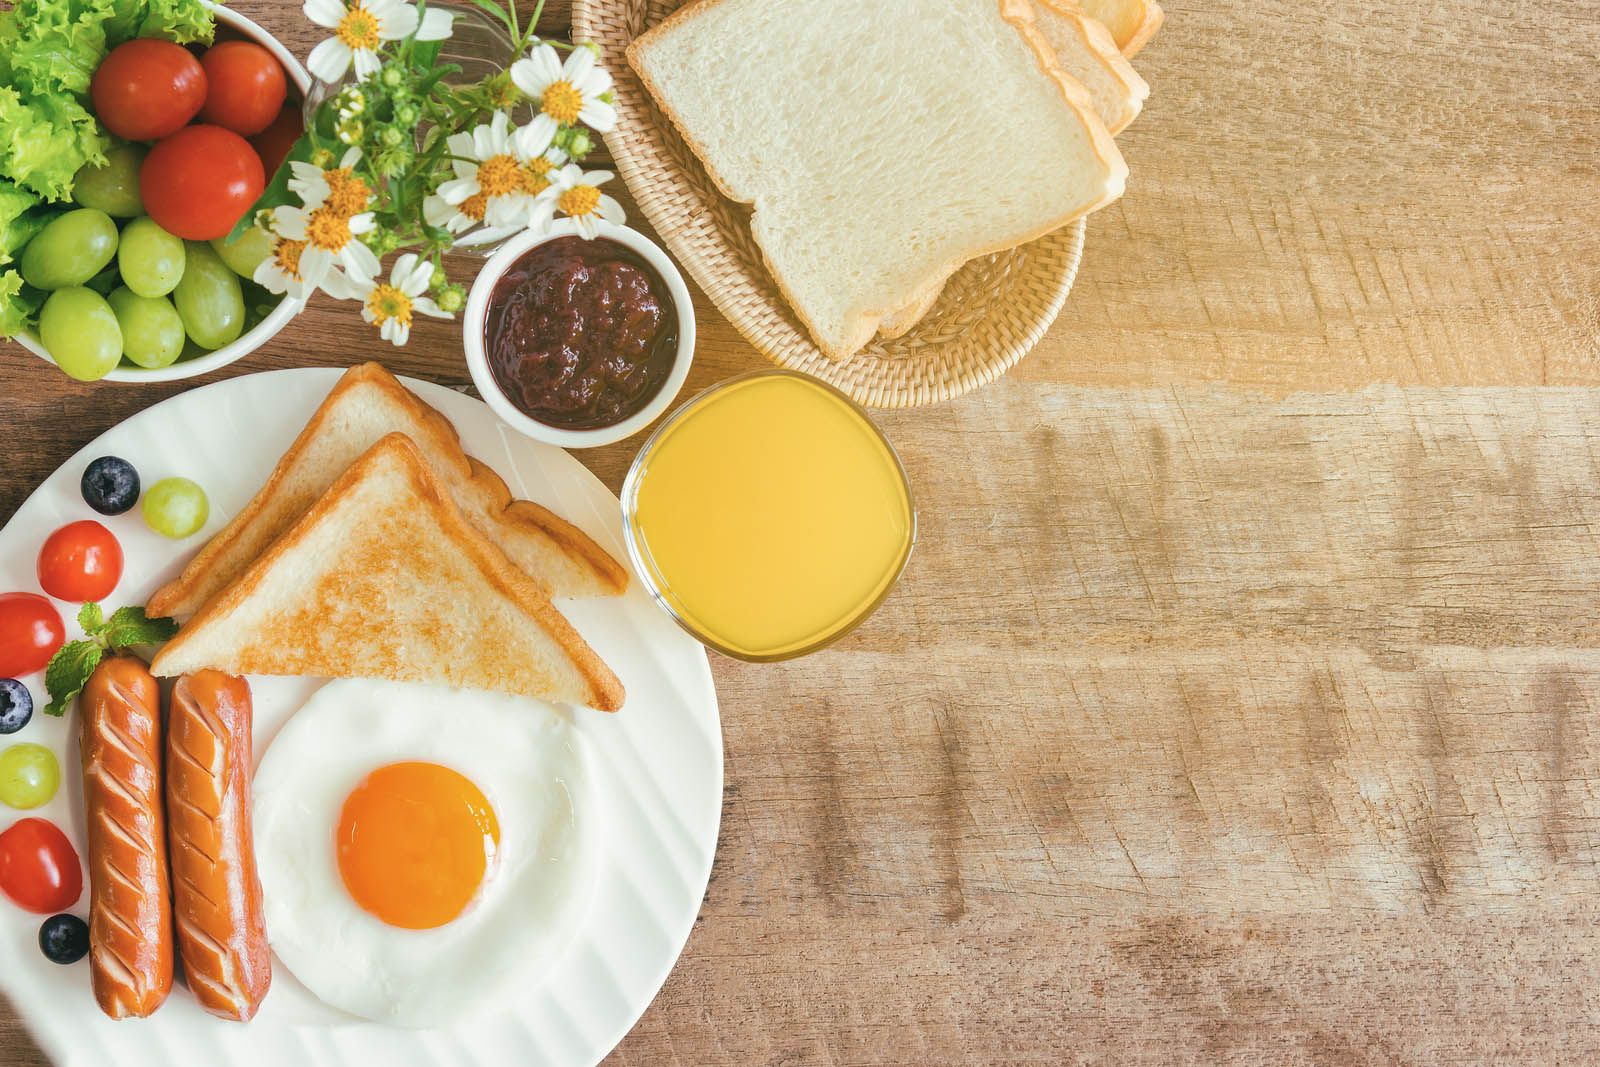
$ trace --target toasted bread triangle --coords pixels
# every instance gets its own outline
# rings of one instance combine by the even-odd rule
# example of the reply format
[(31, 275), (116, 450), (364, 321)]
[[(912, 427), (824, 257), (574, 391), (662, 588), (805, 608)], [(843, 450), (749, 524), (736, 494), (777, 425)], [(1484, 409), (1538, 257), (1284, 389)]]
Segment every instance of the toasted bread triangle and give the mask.
[(490, 539), (549, 596), (591, 597), (621, 594), (627, 587), (627, 571), (583, 532), (534, 502), (513, 499), (499, 476), (462, 451), (455, 428), (378, 364), (370, 363), (347, 370), (278, 464), (264, 486), (239, 514), (197, 554), (179, 577), (156, 592), (147, 605), (150, 614), (186, 618), (236, 578), (309, 508), (358, 457), (386, 434), (399, 431), (412, 439), (467, 520)]
[(623, 701), (622, 684), (536, 586), (461, 515), (415, 444), (402, 434), (390, 434), (357, 460), (313, 507), (235, 582), (211, 600), (158, 655), (151, 669), (160, 676), (178, 676), (208, 667), (238, 674), (369, 677), (453, 685), (615, 710)]

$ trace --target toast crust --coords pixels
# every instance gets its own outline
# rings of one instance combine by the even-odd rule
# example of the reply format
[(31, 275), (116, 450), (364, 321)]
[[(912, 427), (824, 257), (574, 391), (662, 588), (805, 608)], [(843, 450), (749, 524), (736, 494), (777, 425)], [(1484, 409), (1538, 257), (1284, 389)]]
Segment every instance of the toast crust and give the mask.
[[(1065, 102), (1082, 123), (1094, 154), (1107, 175), (1106, 192), (1082, 208), (1067, 213), (1016, 239), (1000, 238), (965, 255), (928, 269), (923, 279), (912, 286), (898, 307), (861, 309), (844, 343), (838, 346), (820, 336), (816, 324), (799, 304), (787, 282), (775, 269), (764, 248), (761, 253), (769, 274), (797, 318), (802, 322), (820, 351), (835, 362), (847, 362), (879, 332), (882, 320), (920, 302), (968, 261), (1034, 241), (1115, 201), (1122, 194), (1128, 169), (1111, 135), (1097, 115), (1086, 89), (1060, 66), (1042, 33), (1037, 29), (1030, 0), (993, 0), (1002, 18), (1014, 28), (1033, 51), (1038, 66), (1057, 86)], [(706, 149), (671, 107), (664, 102), (659, 86), (645, 68), (642, 55), (653, 39), (719, 5), (727, 0), (694, 0), (630, 42), (625, 54), (629, 65), (656, 104), (692, 150), (720, 192), (733, 202), (753, 205), (758, 216), (762, 208), (758, 202), (736, 196), (708, 158)]]
[[(622, 684), (534, 582), (462, 516), (417, 446), (404, 434), (392, 433), (380, 440), (337, 479), (325, 495), (238, 578), (202, 608), (157, 655), (150, 669), (159, 677), (193, 637), (213, 621), (226, 617), (258, 592), (278, 562), (298, 550), (318, 525), (339, 507), (345, 496), (364, 479), (369, 469), (391, 459), (397, 459), (417, 498), (407, 503), (422, 506), (492, 587), (562, 647), (581, 676), (588, 691), (584, 704), (602, 711), (617, 711), (626, 697)], [(403, 681), (449, 680), (408, 678)], [(249, 663), (241, 673), (251, 673)]]
[[(406, 388), (381, 365), (371, 362), (353, 367), (341, 377), (275, 467), (265, 484), (239, 513), (195, 555), (178, 578), (159, 589), (149, 600), (147, 609), (159, 616), (189, 616), (238, 574), (223, 574), (240, 541), (253, 532), (303, 455), (324, 430), (345, 395), (360, 388), (375, 388), (412, 415), (414, 425), (427, 436), (431, 454), (450, 465), (458, 478), (473, 483), (495, 503), (494, 516), (514, 529), (545, 536), (592, 579), (598, 593), (618, 596), (627, 589), (628, 572), (584, 532), (532, 501), (513, 500), (504, 480), (463, 451), (457, 430), (449, 420)], [(529, 576), (551, 595), (562, 594), (535, 575)], [(257, 548), (263, 551), (282, 529)]]

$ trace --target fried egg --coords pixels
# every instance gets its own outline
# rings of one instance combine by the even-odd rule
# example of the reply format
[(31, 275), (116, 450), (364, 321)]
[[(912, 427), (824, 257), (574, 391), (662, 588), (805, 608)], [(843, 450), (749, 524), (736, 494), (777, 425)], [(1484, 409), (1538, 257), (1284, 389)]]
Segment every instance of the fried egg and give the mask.
[(489, 693), (396, 683), (344, 679), (324, 686), (292, 717), (268, 748), (255, 777), (253, 823), (269, 944), (286, 968), (322, 1002), (360, 1017), (419, 1028), (447, 1023), (531, 988), (580, 925), (592, 885), (597, 847), (593, 807), (581, 736), (563, 714), (548, 705)]

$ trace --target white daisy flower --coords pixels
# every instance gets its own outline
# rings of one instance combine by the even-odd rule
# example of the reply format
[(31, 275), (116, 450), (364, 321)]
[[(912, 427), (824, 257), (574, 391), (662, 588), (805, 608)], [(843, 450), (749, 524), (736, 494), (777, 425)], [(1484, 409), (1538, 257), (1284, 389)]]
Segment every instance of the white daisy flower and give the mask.
[(497, 112), (489, 125), (478, 126), (471, 134), (455, 134), (448, 141), (456, 177), (440, 185), (437, 194), (448, 206), (461, 207), (469, 217), (479, 214), (467, 207), (478, 203), (473, 199), (482, 195), (481, 220), (490, 227), (519, 229), (526, 224), (534, 199), (527, 190), (523, 168), (548, 150), (554, 131), (540, 132), (529, 126), (512, 131), (509, 116), (504, 112)]
[(513, 64), (510, 73), (515, 85), (539, 104), (539, 114), (532, 124), (548, 126), (553, 134), (558, 125), (572, 125), (580, 121), (602, 134), (615, 129), (617, 117), (615, 106), (600, 97), (610, 93), (614, 82), (610, 74), (598, 65), (595, 50), (581, 45), (575, 48), (563, 64), (553, 46), (541, 43), (526, 57)]
[(293, 299), (306, 299), (317, 287), (315, 283), (308, 284), (301, 271), (302, 258), (307, 245), (305, 241), (290, 240), (280, 236), (275, 238), (270, 255), (257, 268), (253, 275), (254, 281), (272, 294), (286, 294)]
[(363, 300), (363, 319), (379, 328), (381, 337), (398, 347), (408, 343), (414, 314), (418, 313), (448, 320), (452, 315), (441, 310), (433, 300), (422, 295), (428, 289), (434, 270), (433, 263), (419, 260), (417, 255), (409, 253), (398, 258), (393, 266), (389, 282), (381, 282), (373, 275), (352, 272), (349, 278), (351, 298)]
[(314, 76), (326, 83), (339, 82), (354, 63), (358, 80), (366, 80), (382, 67), (378, 51), (382, 42), (402, 40), (415, 34), (418, 40), (443, 40), (451, 35), (452, 17), (448, 12), (430, 9), (420, 16), (415, 6), (405, 0), (306, 0), (302, 11), (315, 24), (334, 31), (334, 36), (317, 45), (307, 59), (307, 67)]
[(589, 240), (598, 235), (598, 220), (620, 225), (625, 222), (625, 211), (616, 199), (600, 192), (598, 187), (613, 177), (612, 173), (603, 171), (585, 172), (576, 164), (568, 164), (553, 175), (550, 187), (539, 196), (531, 225), (541, 229), (548, 225), (557, 212), (574, 220), (581, 236)]
[(327, 203), (311, 208), (282, 206), (274, 210), (272, 230), (281, 239), (305, 243), (298, 260), (298, 271), (306, 286), (319, 287), (339, 267), (353, 274), (375, 276), (380, 270), (379, 258), (358, 238), (374, 228), (374, 216), (369, 212), (347, 217)]
[(460, 247), (470, 247), (497, 242), (513, 235), (524, 227), (521, 223), (509, 226), (491, 227), (484, 225), (488, 197), (481, 192), (459, 205), (452, 205), (436, 194), (425, 198), (422, 212), (429, 225), (444, 228), (457, 237), (454, 244)]
[(297, 195), (307, 207), (314, 208), (327, 205), (339, 214), (352, 217), (365, 211), (371, 202), (372, 190), (364, 180), (355, 174), (354, 169), (363, 157), (360, 147), (352, 147), (345, 154), (337, 167), (324, 170), (310, 163), (296, 161), (290, 164), (292, 176), (288, 183), (289, 189)]

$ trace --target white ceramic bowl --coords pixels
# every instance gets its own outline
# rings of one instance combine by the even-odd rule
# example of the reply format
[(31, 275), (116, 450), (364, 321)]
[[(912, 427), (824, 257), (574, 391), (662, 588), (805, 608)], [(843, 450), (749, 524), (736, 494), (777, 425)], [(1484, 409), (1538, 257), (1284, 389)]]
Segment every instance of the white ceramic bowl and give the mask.
[(672, 370), (658, 394), (640, 412), (612, 426), (589, 430), (562, 429), (535, 420), (518, 409), (501, 391), (488, 365), (484, 336), (489, 301), (497, 282), (518, 259), (537, 246), (578, 232), (570, 220), (559, 220), (547, 233), (525, 233), (506, 242), (485, 264), (471, 290), (463, 318), (464, 343), (468, 367), (478, 391), (503, 422), (532, 439), (567, 449), (597, 447), (621, 441), (645, 429), (669, 408), (681, 390), (691, 367), (696, 338), (694, 310), (686, 283), (676, 265), (655, 243), (630, 228), (600, 222), (599, 235), (631, 249), (649, 264), (666, 283), (675, 307), (678, 323), (678, 345)]
[[(228, 345), (195, 358), (179, 361), (165, 368), (149, 369), (120, 365), (101, 380), (138, 383), (162, 383), (200, 376), (234, 363), (262, 346), (282, 330), (305, 306), (305, 300), (284, 297), (262, 321)], [(223, 6), (208, 3), (213, 8), (219, 26), (225, 26), (268, 49), (281, 64), (302, 98), (309, 92), (311, 83), (308, 73), (295, 56), (269, 33), (250, 19)], [(23, 347), (44, 359), (53, 363), (37, 334), (25, 332), (13, 338)]]

